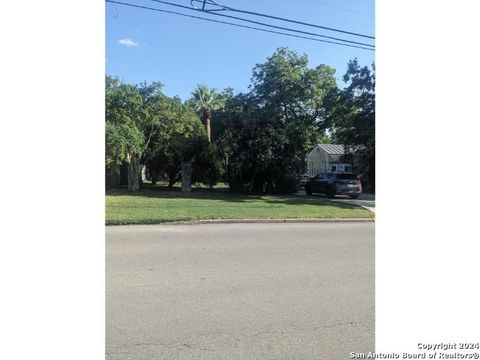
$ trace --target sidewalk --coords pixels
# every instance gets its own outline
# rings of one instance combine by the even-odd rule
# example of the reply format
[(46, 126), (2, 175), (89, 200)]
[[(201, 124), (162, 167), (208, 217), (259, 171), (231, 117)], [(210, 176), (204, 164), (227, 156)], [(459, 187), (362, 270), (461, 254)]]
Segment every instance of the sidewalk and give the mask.
[[(362, 193), (358, 199), (352, 199), (346, 196), (337, 196), (332, 199), (327, 199), (334, 202), (338, 202), (356, 205), (361, 206), (370, 211), (375, 212), (375, 194), (367, 193)], [(304, 189), (301, 189), (293, 195), (306, 196)], [(315, 194), (311, 196), (316, 196), (328, 198), (326, 196), (319, 194)]]

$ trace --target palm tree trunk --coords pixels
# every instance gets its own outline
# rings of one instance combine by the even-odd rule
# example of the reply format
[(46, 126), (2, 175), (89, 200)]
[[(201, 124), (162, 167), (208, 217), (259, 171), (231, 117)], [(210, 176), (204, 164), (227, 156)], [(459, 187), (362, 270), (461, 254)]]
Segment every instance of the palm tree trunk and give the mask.
[(211, 142), (211, 116), (207, 116), (205, 120), (206, 131), (207, 133), (208, 141)]

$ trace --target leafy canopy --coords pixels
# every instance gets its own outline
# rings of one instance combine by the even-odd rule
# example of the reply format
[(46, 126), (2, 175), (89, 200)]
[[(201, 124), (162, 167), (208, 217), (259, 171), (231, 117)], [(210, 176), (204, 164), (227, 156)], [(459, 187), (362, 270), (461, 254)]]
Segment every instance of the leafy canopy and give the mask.
[(187, 103), (198, 113), (203, 115), (205, 114), (209, 114), (213, 111), (218, 110), (223, 108), (225, 104), (223, 97), (217, 93), (216, 89), (210, 89), (205, 85), (198, 85), (196, 89), (192, 93), (192, 97)]
[(258, 64), (253, 68), (252, 81), (249, 93), (234, 96), (230, 90), (223, 93), (226, 99), (224, 111), (215, 111), (214, 129), (217, 136), (213, 144), (223, 161), (224, 173), (231, 187), (235, 189), (259, 192), (288, 192), (293, 190), (297, 176), (305, 171), (305, 154), (316, 144), (324, 139), (326, 124), (324, 105), (326, 94), (336, 89), (335, 70), (323, 64), (313, 68), (308, 66), (308, 57), (284, 48), (280, 48), (262, 64)]

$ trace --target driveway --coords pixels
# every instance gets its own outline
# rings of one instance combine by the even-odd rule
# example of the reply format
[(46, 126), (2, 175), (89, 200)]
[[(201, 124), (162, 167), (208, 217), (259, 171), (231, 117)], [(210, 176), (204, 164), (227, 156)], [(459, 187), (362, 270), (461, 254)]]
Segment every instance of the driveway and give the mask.
[[(318, 194), (310, 195), (315, 196), (323, 197), (329, 200), (336, 202), (340, 202), (354, 205), (361, 206), (375, 213), (375, 194), (366, 193), (362, 193), (358, 199), (352, 199), (346, 196), (337, 196), (332, 199), (328, 198), (324, 195)], [(304, 190), (300, 189), (295, 195), (303, 196), (307, 196)]]
[(135, 226), (116, 226), (106, 228), (106, 359), (153, 359), (281, 359), (290, 360), (347, 359), (349, 352), (374, 352), (374, 223), (361, 223), (286, 224), (254, 224)]

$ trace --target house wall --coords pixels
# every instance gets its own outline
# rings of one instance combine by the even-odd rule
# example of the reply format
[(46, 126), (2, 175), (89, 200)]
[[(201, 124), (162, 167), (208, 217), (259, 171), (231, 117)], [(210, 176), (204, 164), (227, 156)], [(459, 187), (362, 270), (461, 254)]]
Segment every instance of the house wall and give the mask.
[[(314, 176), (328, 169), (330, 161), (329, 156), (326, 152), (317, 147), (316, 146), (307, 156), (307, 174), (310, 176)], [(322, 166), (322, 161), (323, 163), (324, 166)]]
[(335, 165), (337, 167), (336, 172), (344, 172), (347, 165), (351, 168), (350, 164), (345, 164), (340, 162), (343, 155), (330, 155), (320, 148), (316, 147), (308, 154), (306, 158), (307, 162), (307, 175), (311, 177), (316, 175), (325, 171), (332, 171), (331, 165)]
[(330, 158), (329, 171), (338, 172), (347, 172), (345, 171), (351, 172), (352, 168), (351, 164), (346, 163), (342, 161), (342, 155), (330, 155)]
[(329, 155), (329, 162), (332, 163), (339, 163), (341, 159), (342, 155)]

